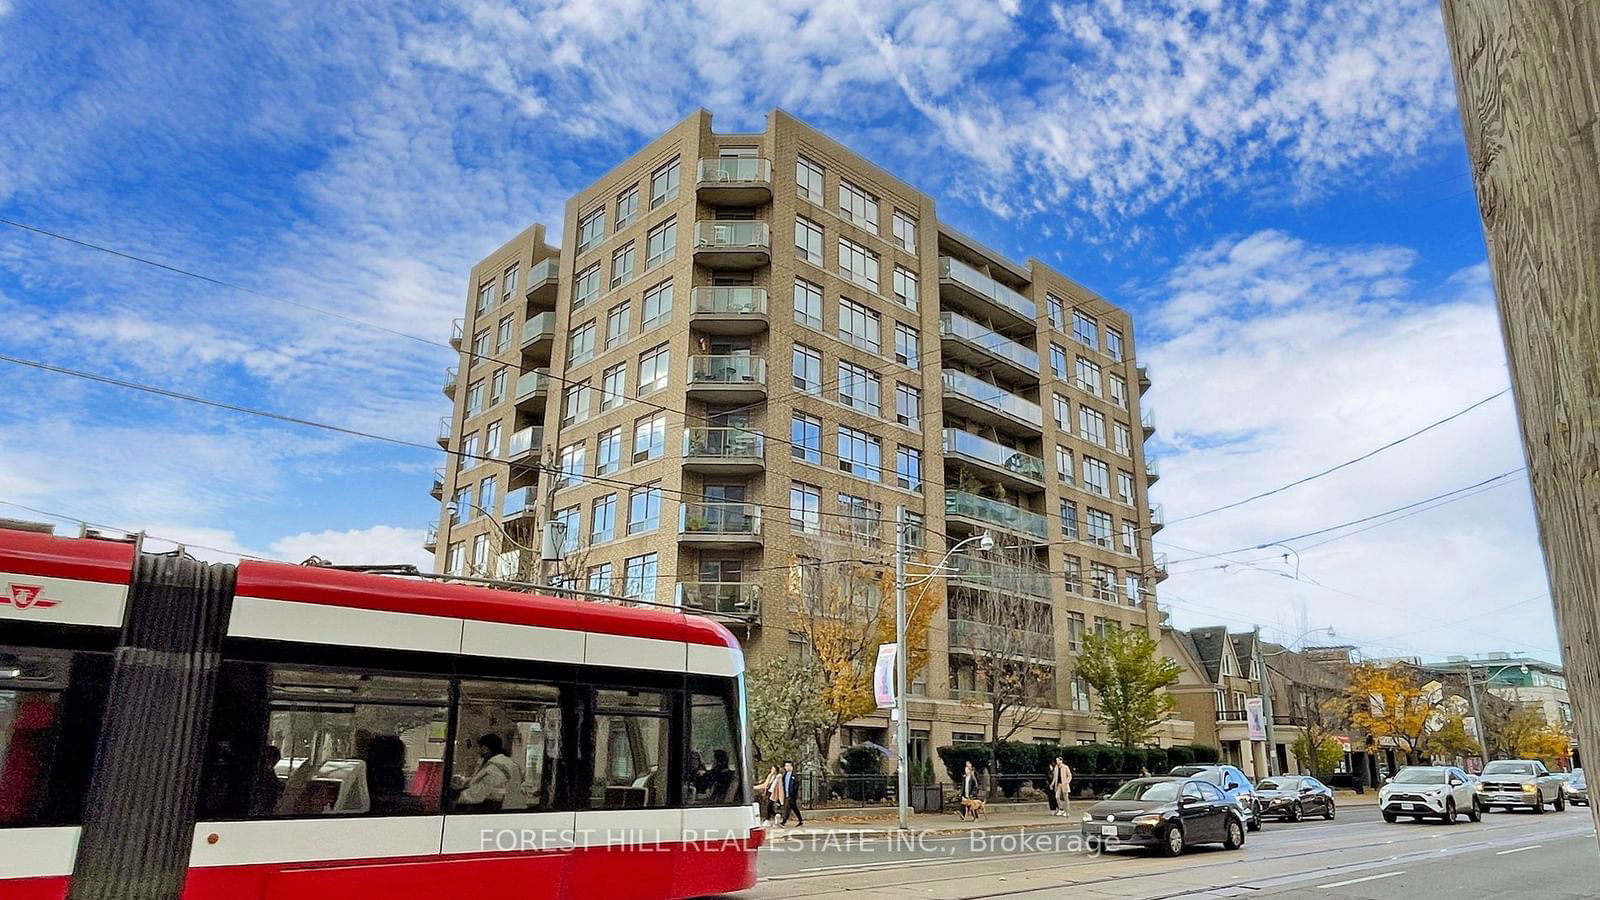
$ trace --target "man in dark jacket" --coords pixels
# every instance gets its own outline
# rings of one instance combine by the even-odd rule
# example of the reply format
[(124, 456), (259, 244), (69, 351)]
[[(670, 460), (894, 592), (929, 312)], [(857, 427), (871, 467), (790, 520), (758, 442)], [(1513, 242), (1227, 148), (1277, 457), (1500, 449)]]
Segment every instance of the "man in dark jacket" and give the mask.
[(781, 775), (784, 798), (784, 807), (782, 819), (780, 824), (787, 827), (790, 811), (794, 813), (798, 827), (804, 825), (803, 817), (800, 810), (798, 776), (793, 761), (786, 761)]

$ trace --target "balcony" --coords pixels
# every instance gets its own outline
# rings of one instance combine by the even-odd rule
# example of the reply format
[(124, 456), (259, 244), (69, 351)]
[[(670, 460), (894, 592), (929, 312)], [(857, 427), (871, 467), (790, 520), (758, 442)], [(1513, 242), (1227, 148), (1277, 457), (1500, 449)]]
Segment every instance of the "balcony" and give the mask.
[(729, 502), (699, 502), (685, 501), (680, 504), (679, 543), (685, 547), (714, 550), (725, 549), (754, 549), (762, 546), (761, 525), (761, 507), (751, 503)]
[(1137, 380), (1139, 391), (1141, 395), (1147, 391), (1151, 387), (1150, 368), (1149, 364), (1141, 364), (1136, 366)]
[[(525, 363), (530, 360), (540, 364), (548, 364), (553, 346), (556, 329), (556, 315), (554, 311), (548, 311), (536, 315), (526, 320), (523, 326), (521, 347)], [(535, 365), (526, 365), (525, 368), (535, 368)]]
[(1154, 484), (1159, 480), (1160, 476), (1158, 461), (1156, 459), (1146, 456), (1144, 460), (1144, 468), (1147, 484)]
[(457, 318), (452, 321), (452, 331), (450, 339), (450, 346), (459, 351), (464, 340), (464, 320), (461, 318)]
[(1150, 529), (1152, 535), (1164, 528), (1164, 507), (1160, 504), (1152, 504), (1149, 511)]
[(1039, 405), (998, 386), (983, 381), (958, 370), (944, 369), (942, 375), (944, 409), (949, 412), (967, 419), (991, 425), (1006, 432), (1029, 437), (1039, 437), (1042, 433), (1042, 411)]
[(947, 356), (982, 368), (999, 368), (1003, 375), (1037, 384), (1040, 380), (1038, 355), (1035, 351), (957, 313), (943, 311), (940, 315), (940, 335), (944, 342), (942, 350)]
[(437, 551), (439, 526), (438, 522), (430, 522), (426, 528), (423, 543), (423, 549), (431, 553)]
[(521, 374), (517, 381), (514, 402), (517, 411), (528, 414), (543, 415), (551, 380), (545, 367)]
[(1001, 529), (1029, 538), (1041, 541), (1046, 540), (1049, 534), (1048, 519), (1043, 515), (1006, 503), (963, 491), (950, 489), (945, 492), (945, 511), (947, 520), (960, 520), (975, 530)]
[(707, 286), (692, 288), (691, 293), (690, 326), (707, 334), (726, 335), (749, 335), (766, 331), (768, 327), (767, 292), (764, 288), (740, 286)]
[(770, 264), (770, 229), (766, 222), (746, 220), (716, 220), (696, 222), (694, 230), (693, 254), (695, 264), (720, 269), (752, 269)]
[(436, 437), (436, 441), (441, 448), (448, 448), (449, 443), (452, 435), (452, 425), (450, 417), (445, 416), (439, 418), (438, 432)]
[(951, 650), (957, 652), (961, 650), (980, 650), (1012, 656), (1018, 659), (1040, 661), (1054, 659), (1054, 638), (1052, 634), (1022, 630), (1003, 625), (976, 622), (960, 619), (949, 619), (948, 643)]
[(743, 475), (758, 474), (765, 470), (764, 451), (764, 435), (760, 432), (728, 427), (691, 427), (685, 431), (683, 453), (685, 470), (714, 475)]
[(1036, 304), (1017, 291), (1000, 283), (967, 263), (952, 257), (939, 257), (941, 296), (949, 298), (976, 310), (980, 310), (1008, 325), (1032, 329), (1036, 327)]
[(1153, 410), (1145, 409), (1141, 411), (1140, 421), (1144, 439), (1148, 440), (1155, 432), (1156, 428), (1153, 414)]
[(766, 359), (742, 354), (690, 356), (687, 395), (689, 399), (711, 403), (749, 404), (759, 402), (767, 398)]
[(514, 466), (537, 466), (542, 455), (544, 427), (540, 426), (530, 426), (511, 433), (507, 448), (507, 461)]
[(518, 523), (531, 523), (535, 520), (538, 506), (537, 489), (534, 485), (508, 491), (505, 495), (501, 517), (502, 524), (508, 526)]
[(444, 395), (453, 400), (456, 394), (459, 380), (458, 371), (454, 366), (446, 369), (446, 377), (443, 386), (443, 391)]
[(557, 299), (559, 279), (559, 257), (551, 257), (534, 264), (529, 270), (525, 287), (525, 296), (530, 314), (535, 309), (553, 308)]
[(947, 576), (951, 583), (988, 590), (994, 590), (1008, 593), (1019, 592), (1032, 596), (1047, 599), (1052, 598), (1052, 579), (1050, 573), (1040, 569), (1001, 563), (968, 553), (958, 553), (951, 557), (949, 565), (955, 570)]
[(1044, 488), (1044, 461), (1040, 458), (960, 429), (946, 427), (943, 431), (943, 448), (947, 463), (972, 463), (985, 473), (1019, 490), (1038, 492)]
[(761, 593), (759, 585), (754, 583), (734, 582), (679, 582), (677, 586), (677, 605), (683, 609), (703, 612), (754, 617), (759, 614)]
[(1168, 560), (1168, 555), (1164, 552), (1155, 554), (1152, 562), (1151, 573), (1154, 580), (1158, 583), (1167, 579), (1170, 576), (1167, 570)]
[(443, 467), (436, 467), (433, 472), (430, 490), (430, 494), (434, 499), (442, 501), (444, 489), (445, 471)]
[(698, 160), (696, 172), (696, 183), (698, 200), (712, 205), (733, 206), (754, 206), (771, 202), (772, 165), (770, 160), (757, 157), (722, 157)]

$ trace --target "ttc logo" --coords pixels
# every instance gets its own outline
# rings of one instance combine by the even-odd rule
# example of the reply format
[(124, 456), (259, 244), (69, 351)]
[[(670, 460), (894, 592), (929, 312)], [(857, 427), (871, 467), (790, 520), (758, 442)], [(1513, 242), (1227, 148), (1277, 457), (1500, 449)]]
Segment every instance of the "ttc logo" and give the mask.
[(41, 596), (43, 588), (39, 586), (9, 583), (9, 594), (0, 594), (0, 605), (13, 605), (20, 610), (26, 610), (31, 608), (46, 609), (57, 605), (58, 601)]

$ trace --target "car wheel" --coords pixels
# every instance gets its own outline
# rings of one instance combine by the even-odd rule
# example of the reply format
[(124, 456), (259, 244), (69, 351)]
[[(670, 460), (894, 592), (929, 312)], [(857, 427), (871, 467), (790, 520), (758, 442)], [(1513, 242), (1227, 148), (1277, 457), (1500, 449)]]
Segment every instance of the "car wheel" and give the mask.
[(1533, 813), (1543, 815), (1546, 811), (1545, 804), (1542, 793), (1538, 793), (1533, 807)]
[(1557, 812), (1564, 812), (1566, 808), (1567, 804), (1563, 793), (1558, 793), (1557, 797), (1554, 803), (1554, 807)]
[(1453, 798), (1448, 800), (1442, 816), (1443, 822), (1448, 825), (1456, 824), (1457, 812)]
[(1327, 820), (1332, 820), (1335, 818), (1336, 808), (1334, 802), (1329, 800), (1323, 817)]
[(1396, 823), (1398, 818), (1395, 813), (1387, 811), (1383, 811), (1382, 816), (1385, 822), (1390, 823)]
[(1262, 829), (1263, 821), (1258, 812), (1255, 816), (1248, 820), (1247, 825), (1247, 831), (1256, 832)]
[(1477, 823), (1482, 821), (1482, 811), (1476, 798), (1474, 798), (1471, 805), (1468, 815), (1469, 821)]
[(1227, 850), (1237, 850), (1243, 847), (1245, 837), (1244, 827), (1235, 819), (1230, 818), (1227, 825), (1224, 846)]
[(1289, 821), (1294, 822), (1302, 821), (1304, 814), (1302, 805), (1298, 802), (1291, 806), (1287, 817)]
[(1181, 826), (1175, 823), (1168, 827), (1161, 849), (1163, 855), (1169, 857), (1179, 856), (1184, 851), (1185, 841), (1183, 831)]

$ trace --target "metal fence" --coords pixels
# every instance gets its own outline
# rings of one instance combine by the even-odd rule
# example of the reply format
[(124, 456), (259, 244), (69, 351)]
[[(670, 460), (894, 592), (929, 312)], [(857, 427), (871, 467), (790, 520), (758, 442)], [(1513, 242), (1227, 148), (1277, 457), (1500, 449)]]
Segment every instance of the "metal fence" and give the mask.
[[(896, 774), (890, 773), (857, 775), (804, 773), (800, 775), (800, 806), (806, 811), (892, 807), (898, 804)], [(1049, 778), (1045, 773), (1007, 773), (988, 776), (980, 775), (980, 790), (988, 804), (997, 805), (1046, 802)], [(955, 809), (961, 794), (960, 782), (911, 784), (910, 806), (921, 813)], [(1125, 774), (1075, 774), (1072, 784), (1072, 800), (1097, 799), (1112, 792), (1129, 780), (1140, 777), (1140, 773)]]

